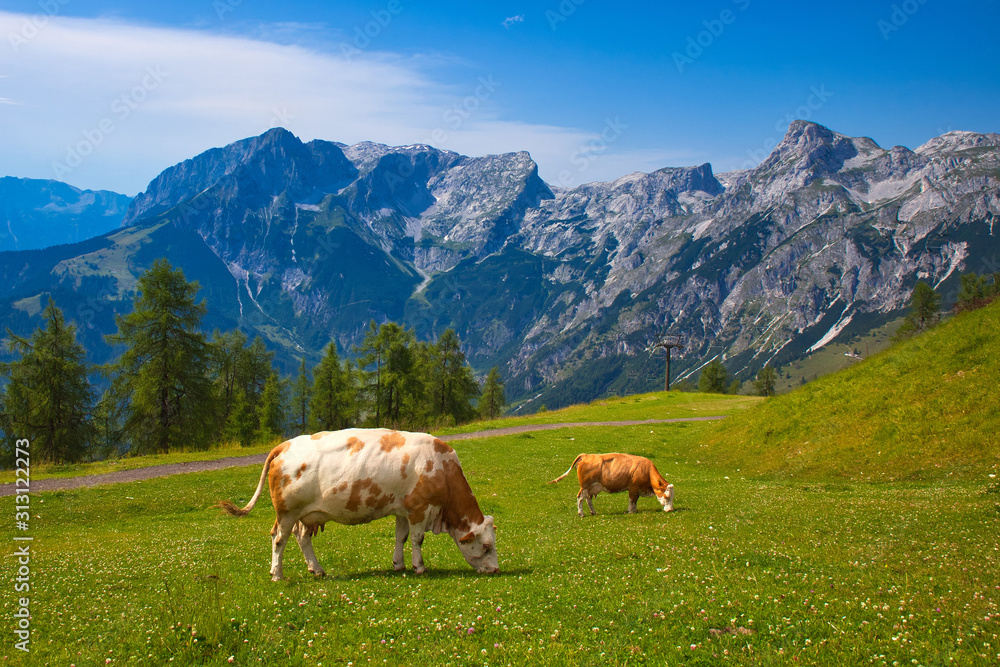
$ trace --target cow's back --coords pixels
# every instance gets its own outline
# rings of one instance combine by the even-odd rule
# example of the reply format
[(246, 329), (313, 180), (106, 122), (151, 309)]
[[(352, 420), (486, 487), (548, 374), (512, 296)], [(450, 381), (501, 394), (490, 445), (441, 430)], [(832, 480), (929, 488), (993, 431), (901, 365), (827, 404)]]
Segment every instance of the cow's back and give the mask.
[(287, 449), (274, 458), (270, 479), (271, 493), (276, 509), (308, 515), (312, 512), (326, 515), (325, 519), (350, 524), (362, 523), (385, 516), (403, 513), (405, 496), (413, 490), (422, 471), (428, 472), (434, 468), (437, 455), (434, 438), (430, 435), (382, 429), (349, 429), (301, 436), (289, 441)]
[(627, 490), (641, 492), (646, 492), (649, 485), (649, 472), (650, 462), (646, 458), (620, 453), (584, 455), (577, 466), (581, 488), (589, 488), (595, 484), (612, 493)]

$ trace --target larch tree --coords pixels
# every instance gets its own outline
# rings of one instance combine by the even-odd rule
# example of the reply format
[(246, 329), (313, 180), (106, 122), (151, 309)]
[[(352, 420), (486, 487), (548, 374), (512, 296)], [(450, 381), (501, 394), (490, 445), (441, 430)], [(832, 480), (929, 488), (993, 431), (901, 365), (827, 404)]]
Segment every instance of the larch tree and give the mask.
[(50, 298), (42, 316), (45, 324), (26, 339), (9, 332), (11, 353), (19, 354), (20, 359), (0, 365), (0, 372), (8, 379), (3, 402), (3, 426), (9, 437), (30, 439), (37, 461), (74, 462), (83, 458), (96, 433), (91, 417), (95, 396), (87, 375), (91, 369), (85, 358), (85, 349), (76, 341), (75, 326), (66, 322), (60, 310)]
[(455, 425), (469, 421), (476, 414), (472, 402), (479, 395), (479, 388), (463, 353), (460, 348), (460, 341), (454, 330), (448, 328), (433, 346), (429, 346), (429, 380), (431, 401), (431, 415), (436, 418), (449, 417)]
[(194, 301), (200, 285), (196, 282), (187, 282), (181, 269), (174, 269), (166, 259), (158, 259), (138, 280), (133, 310), (129, 315), (116, 317), (118, 332), (106, 337), (109, 345), (123, 347), (122, 356), (107, 369), (112, 378), (111, 390), (124, 409), (122, 427), (131, 452), (137, 454), (169, 451), (173, 446), (206, 447), (215, 431), (211, 425), (214, 409), (214, 390), (208, 371), (213, 351), (199, 327), (207, 309), (204, 301)]
[(497, 367), (492, 367), (486, 378), (478, 404), (479, 414), (486, 419), (496, 419), (502, 414), (506, 404), (505, 389)]
[(728, 374), (724, 366), (720, 360), (716, 358), (711, 361), (703, 368), (699, 377), (698, 386), (698, 390), (705, 393), (716, 393), (723, 394), (727, 392)]
[(292, 405), (293, 417), (292, 424), (294, 429), (300, 434), (306, 433), (308, 427), (309, 407), (311, 392), (311, 385), (308, 374), (305, 357), (303, 357), (301, 361), (299, 373), (294, 384), (292, 391)]
[(329, 431), (342, 429), (354, 425), (356, 395), (355, 382), (350, 364), (342, 363), (338, 355), (335, 342), (329, 342), (326, 353), (320, 363), (313, 371), (314, 382), (309, 402), (309, 427), (315, 431)]

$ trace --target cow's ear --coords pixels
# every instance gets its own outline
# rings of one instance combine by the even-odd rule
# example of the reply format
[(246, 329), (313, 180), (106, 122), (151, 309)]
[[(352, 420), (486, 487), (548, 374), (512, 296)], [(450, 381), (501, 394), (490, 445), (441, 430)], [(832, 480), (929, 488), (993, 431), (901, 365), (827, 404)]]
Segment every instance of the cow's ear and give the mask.
[(471, 531), (458, 540), (459, 543), (466, 544), (472, 542), (475, 538), (475, 534)]

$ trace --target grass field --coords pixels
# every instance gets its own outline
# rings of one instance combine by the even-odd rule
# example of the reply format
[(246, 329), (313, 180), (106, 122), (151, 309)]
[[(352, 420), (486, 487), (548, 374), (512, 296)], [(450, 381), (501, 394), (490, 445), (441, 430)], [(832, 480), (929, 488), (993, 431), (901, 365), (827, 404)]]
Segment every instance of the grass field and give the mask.
[[(466, 424), (461, 427), (435, 430), (435, 434), (461, 433), (528, 424), (549, 424), (567, 422), (618, 421), (728, 415), (739, 413), (760, 402), (758, 398), (743, 396), (737, 397), (672, 392), (648, 394), (599, 400), (586, 405), (580, 405), (534, 415)], [(243, 448), (231, 443), (222, 444), (205, 451), (182, 451), (139, 457), (124, 457), (89, 463), (59, 464), (46, 463), (33, 465), (31, 473), (34, 480), (92, 475), (164, 464), (221, 459), (225, 457), (250, 455), (269, 452), (281, 439), (272, 443)], [(0, 483), (12, 483), (15, 478), (15, 470), (2, 470), (0, 474)]]
[[(210, 507), (219, 499), (248, 500), (261, 471), (256, 467), (177, 476), (123, 485), (32, 495), (32, 662), (12, 648), (11, 634), (0, 651), (0, 664), (423, 665), (788, 665), (923, 664), (994, 665), (1000, 658), (1000, 486), (988, 479), (882, 483), (756, 479), (733, 467), (707, 462), (702, 445), (721, 424), (700, 422), (629, 427), (584, 427), (454, 443), (484, 512), (495, 515), (501, 575), (474, 575), (447, 535), (429, 536), (423, 547), (429, 571), (421, 576), (392, 572), (393, 522), (388, 519), (355, 528), (331, 524), (313, 541), (328, 577), (312, 579), (295, 544), (285, 551), (285, 582), (269, 581), (269, 531), (274, 515), (266, 497), (248, 517), (235, 520)], [(625, 496), (597, 496), (597, 517), (577, 518), (574, 478), (548, 485), (580, 452), (623, 451), (649, 456), (676, 487), (676, 512), (663, 513), (653, 499), (640, 499), (638, 515), (625, 515)], [(4, 618), (12, 619), (14, 594), (4, 596)]]
[(974, 480), (1000, 473), (1000, 403), (997, 399), (997, 383), (1000, 373), (1000, 302), (984, 309), (960, 314), (926, 333), (903, 342), (840, 373), (831, 374), (725, 421), (706, 441), (704, 456), (720, 466), (738, 467), (755, 476), (814, 480), (837, 479), (893, 481), (956, 478)]

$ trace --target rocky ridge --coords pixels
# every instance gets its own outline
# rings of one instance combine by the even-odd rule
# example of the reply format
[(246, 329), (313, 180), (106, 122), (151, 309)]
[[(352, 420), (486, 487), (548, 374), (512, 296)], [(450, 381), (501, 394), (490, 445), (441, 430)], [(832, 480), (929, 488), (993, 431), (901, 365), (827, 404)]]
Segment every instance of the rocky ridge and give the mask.
[(689, 375), (716, 356), (745, 378), (765, 363), (787, 361), (896, 316), (919, 277), (947, 291), (961, 271), (995, 269), (998, 248), (992, 222), (1000, 209), (1000, 135), (950, 132), (915, 149), (881, 147), (869, 138), (848, 137), (811, 122), (795, 121), (774, 151), (756, 168), (714, 175), (711, 165), (663, 169), (569, 189), (548, 187), (527, 152), (471, 158), (425, 145), (392, 147), (366, 142), (351, 146), (318, 140), (304, 143), (282, 128), (202, 154), (164, 171), (131, 205), (121, 230), (171, 229), (200, 238), (233, 286), (215, 286), (214, 308), (244, 328), (260, 332), (287, 357), (315, 354), (333, 337), (348, 354), (370, 319), (402, 321), (424, 338), (454, 327), (476, 369), (501, 365), (512, 397), (587, 400), (609, 389), (650, 388), (658, 381), (640, 372), (656, 340), (666, 332), (681, 335), (688, 343), (678, 369)]

